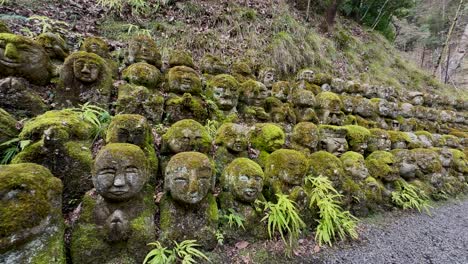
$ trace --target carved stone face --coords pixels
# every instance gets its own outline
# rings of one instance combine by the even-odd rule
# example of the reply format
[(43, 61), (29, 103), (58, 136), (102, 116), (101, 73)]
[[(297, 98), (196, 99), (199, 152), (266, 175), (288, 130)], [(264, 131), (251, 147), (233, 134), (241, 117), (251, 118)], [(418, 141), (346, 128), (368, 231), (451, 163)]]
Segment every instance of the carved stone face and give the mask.
[(453, 155), (451, 151), (447, 148), (442, 148), (440, 152), (439, 159), (441, 163), (444, 168), (448, 168), (451, 166), (453, 159)]
[(201, 91), (201, 80), (196, 72), (191, 68), (183, 66), (172, 67), (168, 74), (169, 83), (169, 87), (170, 91), (178, 94), (189, 93), (193, 95), (198, 95)]
[(187, 128), (182, 130), (182, 137), (176, 138), (174, 138), (167, 143), (169, 143), (169, 147), (172, 153), (178, 153), (191, 150), (197, 145), (201, 144), (202, 138), (202, 133), (200, 130)]
[(424, 101), (424, 98), (422, 94), (421, 94), (414, 96), (411, 101), (413, 101), (411, 102), (415, 105), (423, 105)]
[(246, 82), (243, 85), (243, 98), (242, 98), (245, 103), (250, 106), (255, 106), (262, 107), (264, 104), (265, 100), (269, 95), (270, 97), (270, 92), (266, 86), (262, 83), (251, 80)]
[(277, 131), (273, 132), (274, 133), (264, 135), (264, 139), (266, 144), (266, 146), (265, 150), (270, 152), (281, 148), (284, 144), (285, 143), (285, 139), (284, 134), (283, 134), (278, 131), (276, 132)]
[(73, 68), (74, 74), (77, 79), (83, 82), (87, 83), (91, 83), (97, 81), (98, 78), (100, 73), (100, 66), (97, 64), (91, 61), (84, 59), (78, 59), (74, 61)]
[(14, 76), (23, 77), (33, 83), (41, 85), (47, 82), (50, 76), (50, 62), (46, 52), (40, 45), (24, 37), (6, 33), (0, 33), (0, 77)]
[(160, 66), (160, 62), (161, 56), (158, 51), (156, 44), (152, 39), (145, 37), (140, 37), (132, 41), (129, 45), (129, 59), (128, 59), (131, 63), (138, 62), (146, 62), (159, 68)]
[(416, 177), (416, 173), (418, 169), (414, 155), (412, 155), (411, 151), (403, 149), (395, 151), (392, 151), (396, 159), (396, 164), (395, 164), (399, 170), (399, 175), (403, 178), (407, 180), (410, 180), (415, 178)]
[(263, 83), (267, 88), (271, 88), (276, 79), (275, 77), (275, 73), (272, 70), (268, 70), (264, 72), (262, 77), (263, 77), (261, 81), (263, 82)]
[(134, 145), (123, 143), (112, 143), (105, 146), (97, 155), (94, 166), (93, 183), (97, 192), (107, 200), (116, 201), (122, 201), (129, 200), (138, 194), (142, 190), (148, 179), (147, 162), (144, 152), (138, 147)]
[(314, 152), (317, 148), (318, 143), (319, 139), (317, 128), (313, 123), (303, 122), (298, 124), (294, 127), (294, 128), (292, 136), (292, 140), (295, 145), (301, 146), (308, 149)]
[(305, 175), (307, 174), (309, 167), (307, 160), (303, 154), (299, 152), (294, 150), (285, 149), (281, 149), (272, 153), (268, 158), (266, 162), (265, 169), (265, 174), (269, 179), (276, 180), (280, 180), (284, 184), (290, 187), (296, 186), (300, 186), (303, 184)]
[(332, 132), (322, 131), (320, 136), (321, 140), (320, 141), (320, 145), (321, 149), (333, 154), (334, 155), (338, 157), (340, 156), (348, 150), (348, 144), (346, 138), (346, 132), (340, 133), (336, 133)]
[(240, 201), (249, 203), (255, 201), (262, 191), (264, 179), (264, 175), (260, 166), (254, 162), (245, 158), (240, 158), (235, 160), (228, 165), (224, 172), (224, 176), (228, 181), (230, 186), (229, 187), (235, 199)]
[(59, 36), (55, 34), (51, 33), (43, 33), (36, 38), (36, 40), (45, 50), (50, 59), (55, 59), (64, 60), (68, 55), (68, 50), (65, 41)]
[(227, 111), (228, 111), (236, 107), (238, 102), (239, 95), (238, 88), (234, 83), (228, 82), (217, 82), (217, 86), (216, 84), (213, 88), (212, 86), (213, 92), (213, 98), (218, 107), (222, 110)]
[(313, 107), (316, 105), (316, 99), (312, 91), (304, 90), (295, 90), (293, 96), (293, 102), (296, 107), (306, 108)]
[(343, 168), (346, 174), (351, 176), (354, 179), (364, 180), (365, 179), (369, 176), (369, 173), (367, 168), (365, 164), (365, 161), (363, 156), (357, 153), (353, 152), (347, 152), (341, 156), (341, 160), (343, 164)]
[(288, 98), (290, 91), (289, 83), (287, 82), (282, 81), (280, 82), (276, 82), (272, 87), (272, 95), (283, 102), (286, 102)]
[(299, 80), (297, 81), (305, 81), (309, 83), (312, 83), (314, 78), (314, 72), (311, 70), (304, 70), (302, 71), (301, 71), (297, 79)]
[(247, 136), (247, 130), (244, 126), (237, 124), (228, 123), (221, 126), (217, 133), (216, 144), (224, 145), (229, 151), (238, 153), (247, 150), (248, 143)]
[(173, 199), (180, 202), (190, 204), (196, 204), (203, 200), (210, 191), (212, 187), (213, 173), (210, 162), (207, 156), (203, 154), (195, 152), (184, 152), (173, 156), (166, 167), (165, 178), (166, 190), (169, 191)]

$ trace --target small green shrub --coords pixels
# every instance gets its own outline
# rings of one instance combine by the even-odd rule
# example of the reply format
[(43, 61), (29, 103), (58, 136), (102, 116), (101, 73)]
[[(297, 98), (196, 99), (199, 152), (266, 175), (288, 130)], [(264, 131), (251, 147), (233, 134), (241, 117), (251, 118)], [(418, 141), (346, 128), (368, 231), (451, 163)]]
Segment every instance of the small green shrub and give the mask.
[(99, 136), (103, 136), (104, 133), (111, 120), (111, 116), (110, 116), (109, 112), (102, 108), (91, 104), (88, 102), (80, 106), (80, 108), (73, 108), (72, 110), (80, 113), (82, 119), (92, 124), (94, 128), (93, 134), (94, 142)]
[(206, 255), (197, 249), (198, 245), (195, 240), (185, 240), (180, 243), (174, 242), (175, 246), (172, 250), (162, 246), (159, 242), (155, 242), (147, 244), (156, 247), (150, 251), (144, 259), (143, 264), (172, 264), (178, 262), (185, 264), (190, 264), (197, 263), (196, 259), (202, 259), (211, 262)]
[(406, 209), (417, 209), (420, 213), (423, 209), (427, 214), (430, 214), (430, 208), (433, 208), (429, 204), (430, 199), (424, 192), (424, 191), (420, 189), (415, 186), (410, 184), (403, 180), (397, 180), (395, 183), (396, 190), (391, 194), (393, 203), (405, 210)]
[(236, 226), (245, 230), (245, 228), (243, 224), (245, 220), (241, 215), (237, 214), (232, 208), (228, 209), (229, 214), (226, 214), (221, 216), (221, 220), (222, 220), (226, 221), (227, 225), (231, 228), (234, 226)]
[(14, 138), (12, 139), (1, 144), (0, 143), (0, 147), (7, 147), (3, 152), (1, 158), (0, 164), (9, 164), (14, 157), (31, 143), (31, 140), (21, 140), (18, 138)]
[(355, 240), (358, 236), (356, 229), (358, 219), (352, 215), (349, 211), (344, 211), (341, 207), (339, 202), (342, 195), (332, 186), (332, 182), (326, 177), (321, 176), (315, 177), (309, 176), (305, 178), (307, 194), (310, 200), (309, 207), (312, 208), (318, 207), (320, 220), (319, 218), (315, 238), (319, 245), (326, 243), (332, 246), (332, 241), (338, 236), (342, 241), (347, 236), (348, 236)]
[[(292, 249), (297, 243), (301, 230), (305, 228), (306, 226), (300, 216), (295, 202), (289, 199), (288, 195), (280, 194), (276, 194), (277, 199), (277, 203), (257, 201), (258, 204), (262, 204), (264, 207), (264, 211), (267, 215), (260, 221), (267, 221), (268, 228), (268, 232), (271, 239), (275, 232), (279, 233), (283, 241), (288, 248), (290, 254), (292, 253)], [(285, 238), (286, 233), (288, 235), (288, 239)]]

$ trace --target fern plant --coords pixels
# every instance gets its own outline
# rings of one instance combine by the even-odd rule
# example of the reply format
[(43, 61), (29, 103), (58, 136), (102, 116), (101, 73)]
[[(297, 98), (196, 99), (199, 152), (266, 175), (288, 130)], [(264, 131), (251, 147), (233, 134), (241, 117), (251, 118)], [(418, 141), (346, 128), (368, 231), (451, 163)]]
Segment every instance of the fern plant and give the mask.
[(211, 262), (205, 254), (197, 249), (198, 245), (195, 240), (186, 240), (179, 243), (174, 241), (174, 245), (175, 245), (173, 249), (168, 249), (167, 247), (163, 247), (159, 241), (147, 244), (156, 247), (150, 251), (144, 259), (143, 264), (173, 264), (179, 261), (183, 264), (192, 264), (197, 263), (196, 259), (202, 259)]
[[(267, 221), (268, 232), (271, 239), (275, 232), (280, 234), (282, 240), (289, 250), (289, 255), (292, 251), (292, 248), (296, 245), (301, 232), (306, 226), (300, 216), (295, 202), (289, 199), (289, 196), (284, 194), (276, 194), (277, 199), (277, 203), (257, 201), (258, 204), (262, 204), (264, 207), (264, 211), (266, 214), (261, 221)], [(286, 240), (286, 233), (288, 237)]]
[(102, 135), (107, 127), (111, 120), (111, 117), (108, 111), (98, 106), (92, 105), (88, 102), (80, 106), (80, 108), (73, 108), (72, 110), (80, 113), (82, 119), (92, 124), (94, 129), (93, 132), (94, 141), (100, 136)]
[(433, 208), (429, 204), (430, 199), (424, 192), (415, 186), (410, 184), (405, 181), (400, 179), (400, 180), (395, 181), (396, 190), (391, 194), (392, 200), (395, 204), (403, 209), (417, 209), (420, 213), (423, 209), (427, 214), (430, 214), (430, 208)]
[(230, 228), (231, 228), (234, 226), (236, 226), (245, 230), (244, 224), (243, 224), (245, 220), (242, 216), (238, 214), (231, 208), (228, 209), (229, 214), (225, 214), (221, 216), (221, 219), (226, 221)]
[(0, 143), (0, 148), (6, 147), (2, 154), (0, 164), (9, 164), (14, 157), (31, 143), (31, 140), (21, 140), (18, 138), (14, 138), (12, 139), (1, 144)]
[(318, 226), (317, 226), (315, 239), (321, 247), (324, 242), (332, 246), (332, 242), (337, 236), (342, 240), (348, 236), (355, 239), (359, 236), (356, 230), (358, 219), (355, 217), (348, 211), (343, 210), (340, 204), (340, 199), (342, 196), (333, 186), (331, 181), (327, 178), (322, 176), (314, 177), (310, 175), (305, 178), (306, 184), (306, 191), (309, 198), (309, 208), (318, 208), (319, 214)]

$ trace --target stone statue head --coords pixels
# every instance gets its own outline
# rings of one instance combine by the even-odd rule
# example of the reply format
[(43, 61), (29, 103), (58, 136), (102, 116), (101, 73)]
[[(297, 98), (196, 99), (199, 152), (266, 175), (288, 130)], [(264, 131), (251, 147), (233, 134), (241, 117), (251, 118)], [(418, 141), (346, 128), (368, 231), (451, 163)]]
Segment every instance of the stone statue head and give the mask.
[(34, 39), (45, 49), (45, 50), (50, 59), (55, 59), (63, 61), (68, 55), (69, 51), (69, 50), (65, 41), (60, 35), (49, 32), (46, 32), (41, 34)]
[(341, 99), (337, 94), (330, 92), (321, 92), (316, 96), (317, 106), (320, 109), (327, 110), (331, 112), (332, 113), (339, 113), (342, 107), (342, 103)]
[(136, 145), (141, 147), (145, 147), (150, 140), (151, 136), (150, 128), (146, 118), (140, 115), (128, 114), (121, 114), (114, 116), (107, 130), (106, 143), (127, 143)]
[(404, 132), (398, 131), (387, 131), (387, 132), (389, 135), (391, 142), (391, 148), (394, 149), (407, 149), (409, 144), (411, 141), (411, 140), (408, 134)]
[(91, 83), (97, 81), (101, 70), (101, 67), (98, 62), (93, 61), (86, 58), (77, 58), (74, 62), (73, 66), (73, 70), (75, 78), (85, 83)]
[(267, 88), (263, 83), (252, 80), (248, 80), (241, 85), (240, 96), (240, 101), (241, 101), (247, 105), (252, 106), (258, 106), (262, 107), (264, 105), (266, 97), (270, 96), (270, 92)]
[(319, 132), (320, 143), (319, 148), (333, 154), (334, 155), (339, 157), (342, 154), (348, 150), (348, 144), (346, 138), (347, 133), (346, 129), (341, 127), (335, 126), (323, 125), (318, 126)]
[(162, 66), (161, 55), (157, 46), (156, 42), (150, 37), (142, 35), (138, 35), (131, 40), (128, 46), (128, 52), (126, 60), (128, 64), (139, 62), (145, 62), (155, 66), (160, 70)]
[[(29, 163), (20, 163), (22, 164), (0, 165), (0, 243), (2, 247), (0, 250), (0, 255), (5, 250), (17, 247), (33, 238), (42, 234), (50, 227), (52, 220), (55, 224), (58, 218), (61, 218), (60, 210), (61, 206), (62, 183), (59, 179), (54, 177), (48, 169), (40, 165)], [(47, 218), (51, 216), (51, 220)]]
[(292, 100), (295, 107), (304, 108), (314, 108), (316, 105), (316, 99), (314, 93), (311, 91), (306, 90), (302, 89), (296, 89), (293, 93)]
[(419, 106), (424, 104), (424, 94), (420, 92), (414, 91), (413, 92), (409, 92), (408, 95), (410, 100), (413, 105), (419, 105)]
[(439, 150), (439, 159), (441, 163), (444, 168), (448, 168), (451, 166), (453, 159), (453, 153), (447, 148), (445, 147)]
[(184, 66), (177, 66), (172, 68), (171, 68), (168, 74), (168, 79), (169, 91), (174, 93), (179, 94), (189, 93), (193, 95), (197, 95), (201, 94), (202, 90), (202, 85), (201, 80), (198, 74), (194, 69)]
[(315, 75), (314, 71), (310, 69), (303, 69), (297, 74), (296, 79), (298, 81), (304, 81), (310, 83), (312, 83)]
[(201, 63), (201, 69), (202, 73), (210, 74), (213, 75), (224, 74), (228, 72), (228, 68), (225, 62), (220, 58), (214, 55), (210, 54), (205, 54), (202, 59), (200, 65)]
[(122, 71), (122, 78), (131, 84), (138, 85), (146, 87), (150, 89), (156, 89), (162, 77), (161, 73), (158, 68), (150, 64), (142, 62), (132, 64)]
[(344, 172), (348, 175), (357, 180), (362, 180), (366, 179), (369, 175), (368, 169), (367, 169), (363, 155), (359, 153), (351, 151), (348, 151), (343, 154), (340, 158), (341, 161), (343, 165)]
[(231, 152), (238, 153), (243, 151), (247, 151), (248, 145), (247, 135), (249, 130), (244, 126), (240, 124), (228, 123), (224, 123), (217, 131), (215, 140), (215, 144), (227, 148)]
[(429, 174), (433, 173), (437, 173), (441, 171), (442, 169), (442, 165), (440, 161), (438, 153), (436, 151), (429, 149), (420, 148), (416, 148), (416, 149), (411, 150), (419, 170), (417, 176), (422, 177)]
[(269, 155), (266, 161), (265, 168), (265, 176), (271, 181), (279, 180), (279, 181), (290, 186), (300, 186), (304, 183), (304, 179), (309, 169), (309, 165), (307, 160), (305, 156), (300, 152), (295, 150), (285, 149), (280, 149), (275, 151)]
[(22, 77), (34, 84), (41, 85), (47, 84), (52, 76), (52, 68), (49, 57), (43, 47), (36, 42), (28, 38), (22, 36), (6, 33), (0, 33), (0, 78), (11, 76)]
[(457, 149), (450, 149), (451, 153), (452, 151), (453, 158), (452, 167), (455, 171), (463, 174), (464, 175), (468, 175), (468, 163), (466, 157), (466, 155), (461, 151)]
[(347, 125), (349, 126), (345, 126), (347, 133), (346, 138), (350, 148), (351, 151), (357, 152), (363, 155), (366, 152), (368, 145), (369, 138), (371, 137), (371, 134), (369, 130), (363, 127), (356, 125)]
[(254, 148), (265, 151), (270, 153), (281, 148), (285, 144), (285, 140), (286, 136), (282, 128), (275, 124), (271, 123), (257, 123), (253, 129), (249, 134), (249, 138), (251, 143)]
[(396, 160), (393, 154), (389, 152), (381, 151), (376, 151), (368, 155), (366, 159), (366, 165), (368, 169), (370, 174), (373, 178), (380, 179), (390, 182), (397, 180), (399, 177), (399, 172), (395, 165)]
[(170, 52), (169, 59), (168, 64), (169, 62), (169, 67), (184, 66), (191, 68), (195, 67), (193, 60), (192, 55), (190, 52), (183, 50), (174, 50)]
[(418, 166), (416, 162), (414, 153), (412, 151), (405, 149), (396, 149), (391, 151), (395, 158), (395, 165), (399, 172), (400, 177), (404, 178), (406, 180), (413, 180), (415, 179), (418, 168)]
[(275, 69), (268, 67), (260, 70), (259, 75), (259, 81), (263, 83), (268, 89), (271, 89), (273, 85), (276, 81), (276, 73)]
[(368, 152), (370, 153), (374, 151), (380, 150), (385, 151), (389, 151), (391, 150), (392, 142), (391, 143), (390, 137), (386, 130), (375, 128), (368, 130), (371, 134), (369, 138), (368, 145)]
[(96, 54), (103, 58), (110, 58), (109, 47), (107, 43), (101, 38), (97, 37), (87, 37), (83, 42), (80, 48), (81, 51), (85, 51), (87, 52)]
[(340, 159), (334, 155), (325, 151), (319, 151), (311, 154), (308, 159), (310, 163), (313, 172), (315, 176), (322, 176), (327, 177), (333, 182), (335, 186), (340, 185), (341, 180), (344, 176), (344, 172), (342, 163)]
[(119, 202), (129, 200), (138, 195), (149, 179), (148, 162), (144, 152), (141, 148), (135, 145), (126, 143), (112, 143), (105, 146), (100, 150), (95, 159), (93, 171), (93, 183), (96, 190), (104, 199)]
[(183, 152), (177, 154), (170, 159), (165, 171), (165, 188), (166, 192), (170, 193), (171, 197), (178, 202), (190, 204), (196, 204), (203, 200), (210, 191), (211, 193), (213, 186), (213, 170), (212, 165), (208, 157), (204, 154), (196, 152)]
[(264, 174), (260, 165), (249, 159), (245, 158), (238, 158), (233, 160), (229, 165), (225, 167), (222, 178), (224, 182), (223, 184), (226, 191), (230, 191), (235, 199), (244, 202), (250, 203), (255, 201), (261, 194), (263, 189), (264, 181)]
[(235, 78), (230, 75), (225, 74), (217, 75), (208, 81), (207, 88), (207, 96), (213, 98), (214, 102), (217, 104), (218, 108), (224, 111), (229, 111), (235, 108), (237, 105), (239, 97), (239, 84)]
[(318, 131), (316, 125), (310, 122), (301, 122), (296, 124), (293, 130), (291, 138), (292, 146), (295, 149), (300, 151), (305, 149), (313, 152), (317, 150), (317, 146), (319, 142), (319, 136)]
[(191, 119), (185, 119), (177, 122), (172, 125), (163, 136), (163, 142), (171, 153), (177, 153), (191, 151), (196, 151), (205, 153), (209, 152), (211, 145), (212, 140), (205, 127), (196, 121)]
[(291, 89), (289, 82), (283, 81), (277, 81), (279, 82), (275, 82), (272, 86), (271, 95), (283, 102), (287, 102)]

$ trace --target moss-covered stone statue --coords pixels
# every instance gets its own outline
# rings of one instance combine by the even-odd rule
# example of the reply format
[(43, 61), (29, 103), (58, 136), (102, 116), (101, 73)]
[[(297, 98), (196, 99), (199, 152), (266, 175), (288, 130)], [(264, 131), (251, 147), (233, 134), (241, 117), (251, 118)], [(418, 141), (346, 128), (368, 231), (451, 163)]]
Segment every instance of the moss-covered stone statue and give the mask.
[(369, 173), (367, 168), (365, 162), (363, 155), (360, 153), (352, 151), (348, 151), (343, 154), (340, 158), (341, 162), (342, 161), (344, 172), (349, 176), (355, 181), (362, 181), (369, 177)]
[(418, 166), (416, 162), (414, 153), (412, 151), (405, 149), (395, 149), (390, 152), (394, 155), (395, 159), (395, 165), (397, 168), (399, 172), (400, 177), (401, 177), (407, 181), (411, 181), (416, 179), (416, 174), (418, 170)]
[(396, 160), (393, 154), (389, 152), (381, 151), (376, 151), (368, 155), (366, 159), (366, 164), (370, 174), (373, 178), (381, 180), (385, 182), (393, 182), (399, 178), (399, 173), (398, 169), (395, 164)]
[(322, 92), (321, 87), (313, 83), (314, 81), (315, 74), (313, 70), (309, 69), (303, 69), (297, 74), (296, 79), (296, 89), (302, 89), (307, 90), (313, 92), (315, 96), (321, 92)]
[(42, 165), (46, 167), (52, 172), (54, 176), (62, 180), (64, 185), (63, 200), (64, 212), (68, 212), (76, 206), (84, 193), (92, 188), (91, 176), (92, 160), (91, 150), (93, 131), (93, 126), (89, 123), (81, 118), (80, 114), (69, 110), (53, 110), (39, 116), (25, 123), (23, 130), (19, 135), (20, 140), (31, 140), (31, 143), (12, 160), (12, 163), (21, 163), (30, 162)]
[(386, 131), (388, 132), (391, 143), (391, 148), (394, 149), (407, 149), (409, 144), (411, 143), (411, 139), (410, 138), (405, 132), (397, 131)]
[(292, 148), (301, 152), (307, 156), (316, 151), (317, 151), (319, 140), (319, 135), (318, 130), (316, 125), (310, 122), (301, 122), (296, 124), (293, 130), (291, 137), (291, 146)]
[(249, 133), (249, 140), (253, 148), (259, 151), (257, 159), (259, 164), (263, 167), (269, 154), (281, 148), (285, 143), (286, 136), (282, 128), (276, 124), (270, 123), (257, 123)]
[(268, 67), (266, 67), (259, 70), (258, 80), (264, 84), (269, 90), (271, 90), (273, 85), (277, 80), (277, 76), (276, 71), (274, 68)]
[(388, 134), (386, 130), (384, 130), (377, 128), (373, 128), (368, 130), (371, 134), (369, 138), (368, 143), (367, 153), (371, 153), (378, 150), (386, 151), (390, 151), (391, 149), (392, 143), (390, 139), (390, 135)]
[(64, 242), (63, 237), (65, 228), (60, 209), (61, 203), (62, 183), (49, 172), (45, 167), (31, 163), (24, 163), (11, 165), (0, 165), (0, 193), (2, 197), (0, 201), (0, 263), (23, 263), (40, 264), (45, 263), (62, 264), (66, 263)]
[(342, 154), (348, 150), (349, 146), (346, 139), (347, 132), (346, 128), (337, 126), (323, 125), (319, 125), (318, 127), (320, 143), (319, 141), (319, 149), (326, 151), (338, 157)]
[(85, 38), (80, 48), (81, 51), (83, 51), (96, 54), (100, 56), (102, 58), (106, 60), (108, 67), (109, 67), (114, 78), (118, 78), (118, 63), (112, 59), (108, 43), (103, 39), (98, 37), (89, 37)]
[(69, 49), (67, 44), (63, 38), (60, 35), (49, 32), (41, 34), (34, 39), (40, 44), (44, 49), (54, 65), (58, 66), (62, 64), (69, 53)]
[(39, 85), (46, 85), (52, 77), (53, 73), (53, 68), (49, 58), (43, 47), (35, 41), (29, 38), (17, 35), (6, 33), (0, 33), (0, 78), (4, 78), (9, 76), (22, 77), (34, 84)]
[(248, 128), (240, 124), (226, 123), (221, 125), (217, 131), (214, 143), (217, 147), (214, 157), (217, 173), (221, 173), (228, 164), (237, 158), (244, 157), (248, 157), (248, 141), (247, 136), (248, 132)]
[(137, 145), (144, 151), (148, 161), (150, 178), (149, 183), (154, 185), (158, 171), (158, 159), (153, 144), (153, 138), (150, 127), (145, 117), (138, 115), (122, 114), (114, 116), (107, 130), (106, 143), (127, 143)]
[(270, 95), (270, 91), (267, 88), (263, 83), (252, 80), (248, 80), (241, 85), (239, 101), (240, 102), (239, 109), (240, 112), (245, 121), (251, 123), (268, 121), (270, 117), (265, 110), (265, 102), (266, 98)]
[(265, 104), (265, 109), (270, 116), (270, 121), (274, 123), (280, 124), (285, 127), (287, 131), (290, 131), (292, 125), (296, 124), (296, 115), (293, 107), (291, 103), (284, 103), (280, 100), (275, 97), (271, 96), (266, 99)]
[(205, 249), (213, 249), (217, 243), (215, 235), (218, 224), (218, 210), (216, 200), (212, 193), (214, 184), (214, 173), (212, 165), (208, 157), (204, 154), (196, 152), (182, 152), (172, 157), (166, 168), (164, 185), (165, 193), (160, 202), (160, 234), (159, 239), (165, 244), (172, 244), (173, 241), (178, 242), (193, 239)]
[(195, 66), (191, 53), (185, 50), (172, 50), (169, 55), (169, 59), (168, 64), (169, 62), (169, 67), (184, 66), (192, 68), (196, 67)]
[(367, 129), (363, 127), (355, 125), (347, 125), (349, 126), (345, 126), (346, 132), (347, 132), (346, 137), (348, 143), (351, 151), (357, 152), (363, 155), (366, 152), (368, 145), (369, 138), (371, 137), (371, 132)]
[(295, 89), (292, 93), (292, 102), (294, 106), (294, 110), (296, 117), (296, 122), (311, 122), (318, 123), (319, 121), (315, 109), (316, 104), (316, 100), (313, 92), (307, 90), (301, 89)]
[(243, 240), (267, 239), (267, 231), (265, 226), (260, 223), (263, 216), (262, 210), (255, 205), (255, 201), (265, 201), (262, 192), (265, 178), (261, 167), (253, 161), (246, 158), (236, 158), (224, 169), (221, 179), (222, 191), (219, 196), (220, 210), (222, 215), (227, 216), (233, 214), (240, 216), (243, 220), (243, 227), (223, 225), (223, 231), (225, 235), (225, 239), (234, 241)]
[(334, 187), (340, 189), (343, 183), (343, 180), (345, 176), (342, 163), (340, 159), (332, 154), (328, 152), (324, 151), (319, 151), (311, 154), (308, 158), (309, 164), (310, 164), (313, 175), (320, 176), (320, 175), (329, 178), (333, 183)]
[(342, 107), (342, 103), (341, 99), (338, 95), (331, 92), (320, 92), (316, 97), (316, 105), (317, 113), (319, 120), (321, 124), (338, 125), (343, 125), (344, 113), (341, 111)]
[(214, 76), (214, 75), (225, 74), (228, 72), (228, 67), (224, 61), (219, 57), (212, 54), (205, 54), (201, 60), (200, 65), (201, 72), (205, 75)]
[(442, 177), (441, 172), (442, 174), (442, 165), (440, 161), (438, 153), (431, 149), (418, 148), (410, 150), (419, 169), (416, 171), (416, 177), (421, 180), (428, 182), (435, 182)]
[(182, 152), (195, 151), (204, 153), (208, 153), (210, 149), (212, 140), (205, 127), (204, 127), (199, 123), (194, 120), (187, 119), (176, 122), (172, 125), (163, 136), (163, 148), (162, 153), (170, 153), (174, 154)]
[(201, 99), (202, 87), (201, 79), (198, 74), (194, 69), (184, 66), (177, 66), (170, 69), (167, 76), (168, 88), (169, 95), (168, 96), (165, 103), (165, 112), (164, 123), (171, 124), (183, 119), (192, 119), (204, 123), (208, 117), (209, 112), (206, 103)]
[(105, 60), (96, 54), (82, 51), (74, 53), (67, 57), (60, 73), (60, 79), (56, 95), (56, 101), (59, 107), (72, 107), (89, 102), (107, 109), (110, 100), (112, 85), (112, 76), (111, 71)]
[(34, 117), (45, 112), (48, 108), (40, 94), (34, 90), (30, 88), (30, 83), (23, 78), (17, 77), (9, 77), (0, 79), (0, 108), (2, 108), (9, 112), (13, 115), (18, 119)]
[(271, 89), (271, 96), (272, 96), (278, 99), (282, 102), (287, 102), (290, 98), (291, 91), (292, 91), (290, 83), (286, 81), (279, 81), (274, 83), (273, 82)]
[(154, 66), (144, 62), (138, 62), (127, 67), (122, 74), (123, 79), (128, 83), (118, 86), (118, 92), (116, 112), (118, 113), (133, 114), (138, 114), (146, 117), (151, 124), (156, 124), (161, 122), (164, 109), (164, 98), (158, 87), (162, 77), (160, 71)]
[(232, 64), (231, 68), (231, 72), (233, 76), (237, 79), (239, 83), (243, 83), (249, 80), (255, 80), (255, 76), (253, 74), (251, 67), (245, 62), (241, 61), (237, 61)]
[(236, 79), (232, 76), (227, 74), (222, 74), (212, 77), (207, 83), (206, 92), (206, 96), (215, 102), (217, 109), (222, 112), (216, 113), (215, 117), (222, 120), (227, 117), (232, 116), (236, 116), (237, 112), (237, 106), (239, 98), (239, 84)]
[(139, 62), (145, 62), (155, 66), (159, 69), (161, 69), (162, 65), (161, 55), (158, 47), (155, 41), (151, 37), (143, 35), (137, 35), (129, 42), (128, 47), (126, 53), (125, 64), (128, 65)]
[(147, 184), (149, 178), (148, 165), (145, 153), (137, 146), (125, 143), (112, 143), (103, 147), (98, 153), (94, 162), (93, 175), (93, 183), (95, 188), (87, 193), (83, 199), (77, 222), (75, 222), (72, 234), (70, 253), (73, 263), (106, 263), (110, 260), (117, 261), (113, 263), (142, 263), (149, 249), (147, 244), (156, 240), (154, 220), (155, 206), (153, 200), (152, 189)]

